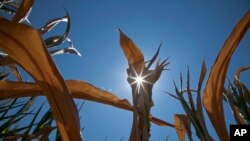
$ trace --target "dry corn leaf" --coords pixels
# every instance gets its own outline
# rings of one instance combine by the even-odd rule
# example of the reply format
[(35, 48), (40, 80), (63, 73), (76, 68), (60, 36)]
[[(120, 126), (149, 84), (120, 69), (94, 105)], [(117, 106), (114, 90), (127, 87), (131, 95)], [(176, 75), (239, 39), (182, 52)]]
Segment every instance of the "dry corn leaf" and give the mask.
[(136, 73), (138, 74), (142, 73), (140, 72), (145, 68), (144, 57), (142, 53), (133, 42), (130, 38), (125, 35), (119, 28), (118, 30), (120, 33), (120, 44), (123, 51), (128, 61), (129, 66), (134, 68), (132, 69), (135, 69)]
[(19, 65), (30, 74), (39, 85), (41, 87), (47, 98), (54, 115), (60, 133), (63, 140), (81, 140), (79, 118), (77, 109), (68, 89), (62, 77), (57, 69), (42, 40), (39, 33), (34, 29), (28, 25), (11, 22), (3, 18), (0, 18), (0, 49), (7, 53), (11, 59), (15, 61)]
[(234, 29), (231, 34), (226, 41), (223, 47), (220, 51), (212, 68), (206, 85), (203, 97), (203, 103), (205, 108), (214, 127), (221, 141), (227, 141), (230, 139), (229, 138), (225, 122), (223, 107), (222, 99), (223, 95), (224, 84), (226, 76), (229, 63), (232, 55), (243, 36), (246, 32), (248, 29), (250, 25), (250, 12), (248, 11), (246, 15), (239, 21)]
[[(113, 94), (109, 92), (100, 89), (86, 82), (77, 80), (66, 80), (65, 82), (70, 90), (73, 97), (76, 98), (88, 100), (105, 104), (127, 110), (132, 111), (133, 109), (132, 105), (125, 99), (121, 99)], [(39, 96), (44, 94), (40, 87), (35, 83), (27, 82), (2, 81), (0, 81), (0, 99), (8, 99), (20, 97)], [(174, 125), (172, 124), (159, 119), (152, 116), (150, 116), (151, 121), (160, 126), (165, 126), (174, 127)]]
[(34, 0), (22, 0), (22, 2), (15, 15), (12, 20), (14, 22), (21, 22), (27, 18), (27, 16), (29, 13), (31, 9), (34, 2)]
[(174, 123), (176, 127), (176, 132), (180, 141), (185, 141), (185, 134), (187, 134), (189, 138), (189, 140), (192, 140), (191, 129), (191, 124), (190, 120), (187, 115), (181, 114), (174, 114)]

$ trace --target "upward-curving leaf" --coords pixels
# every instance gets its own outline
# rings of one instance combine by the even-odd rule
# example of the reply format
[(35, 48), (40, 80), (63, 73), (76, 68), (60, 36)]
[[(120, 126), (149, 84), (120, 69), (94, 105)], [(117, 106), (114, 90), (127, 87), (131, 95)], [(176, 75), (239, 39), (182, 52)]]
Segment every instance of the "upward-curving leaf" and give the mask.
[(49, 31), (59, 23), (62, 22), (66, 22), (67, 24), (67, 26), (63, 35), (58, 35), (50, 37), (44, 40), (45, 44), (47, 48), (50, 48), (58, 45), (65, 41), (65, 40), (68, 36), (70, 30), (71, 22), (70, 17), (66, 9), (65, 8), (66, 14), (67, 15), (61, 18), (57, 18), (50, 21), (44, 26), (40, 29), (38, 31), (42, 34), (43, 34)]
[(13, 60), (29, 73), (39, 85), (45, 94), (47, 98), (54, 115), (60, 133), (63, 140), (76, 140), (74, 141), (82, 140), (80, 132), (80, 127), (79, 118), (78, 114), (77, 109), (68, 89), (62, 77), (57, 69), (42, 40), (39, 33), (34, 29), (28, 25), (11, 22), (3, 18), (0, 18), (0, 49), (7, 53), (12, 60)]
[(120, 33), (120, 44), (123, 51), (128, 61), (129, 66), (134, 68), (137, 74), (140, 74), (143, 69), (145, 68), (144, 57), (142, 53), (139, 49), (133, 42), (130, 38), (125, 35), (119, 28), (118, 30)]
[(203, 97), (203, 103), (205, 108), (214, 127), (220, 139), (220, 140), (225, 141), (229, 140), (229, 138), (225, 122), (224, 115), (222, 99), (223, 95), (224, 84), (227, 72), (227, 71), (231, 57), (238, 45), (240, 41), (244, 35), (247, 31), (250, 25), (250, 12), (248, 11), (244, 17), (239, 21), (229, 37), (228, 38), (224, 44), (218, 55), (212, 68), (206, 85)]

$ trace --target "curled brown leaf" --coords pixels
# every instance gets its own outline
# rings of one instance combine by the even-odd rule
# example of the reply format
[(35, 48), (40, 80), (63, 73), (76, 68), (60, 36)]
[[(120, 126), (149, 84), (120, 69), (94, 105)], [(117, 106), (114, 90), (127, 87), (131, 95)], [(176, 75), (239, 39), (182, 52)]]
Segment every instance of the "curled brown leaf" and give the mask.
[[(35, 29), (29, 26), (24, 24), (20, 24), (13, 22), (11, 22), (1, 17), (0, 22), (0, 49), (9, 55), (9, 57), (19, 65), (30, 74), (39, 85), (42, 89), (46, 96), (53, 112), (59, 130), (62, 138), (65, 140), (82, 140), (80, 132), (80, 126), (78, 112), (74, 102), (70, 95), (68, 88), (49, 54), (47, 49), (44, 44), (40, 35)], [(64, 106), (67, 105), (67, 108)]]
[(248, 11), (244, 17), (239, 21), (230, 35), (224, 44), (218, 55), (212, 68), (206, 85), (203, 97), (203, 103), (205, 108), (214, 127), (220, 139), (220, 140), (225, 141), (229, 140), (229, 136), (227, 130), (225, 122), (223, 107), (222, 99), (223, 95), (224, 84), (227, 72), (227, 71), (231, 57), (238, 45), (240, 41), (248, 29), (250, 25), (250, 12)]

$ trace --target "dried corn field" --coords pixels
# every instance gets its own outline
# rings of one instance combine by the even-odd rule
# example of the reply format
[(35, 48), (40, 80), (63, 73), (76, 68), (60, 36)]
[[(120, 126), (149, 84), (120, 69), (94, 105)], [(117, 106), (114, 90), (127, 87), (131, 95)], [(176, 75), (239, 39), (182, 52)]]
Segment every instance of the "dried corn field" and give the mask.
[(250, 2), (236, 2), (232, 1), (216, 2), (182, 2), (160, 1), (144, 3), (128, 1), (124, 2), (112, 1), (81, 1), (15, 0), (0, 0), (0, 140), (71, 140), (75, 141), (86, 140), (127, 140), (132, 141), (165, 140), (203, 140), (207, 141), (216, 140), (229, 141), (229, 124), (250, 124), (250, 104), (249, 57), (249, 50)]

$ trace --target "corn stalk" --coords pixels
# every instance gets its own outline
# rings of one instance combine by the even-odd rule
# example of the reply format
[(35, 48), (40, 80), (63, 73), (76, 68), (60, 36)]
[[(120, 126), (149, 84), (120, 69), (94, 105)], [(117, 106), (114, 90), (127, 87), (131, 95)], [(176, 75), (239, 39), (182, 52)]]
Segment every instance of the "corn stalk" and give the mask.
[(127, 80), (130, 85), (132, 90), (133, 106), (134, 107), (133, 112), (133, 121), (132, 128), (130, 136), (130, 141), (148, 141), (150, 137), (150, 119), (149, 121), (150, 111), (151, 107), (153, 106), (152, 93), (153, 86), (160, 77), (161, 74), (164, 69), (164, 67), (168, 65), (167, 59), (162, 62), (158, 61), (154, 70), (149, 70), (150, 66), (153, 64), (159, 53), (160, 47), (154, 56), (149, 62), (147, 66), (144, 61), (144, 57), (141, 51), (136, 46), (131, 39), (124, 34), (121, 30), (119, 30), (120, 34), (120, 45), (128, 61), (129, 68), (127, 70), (127, 76), (128, 74)]

